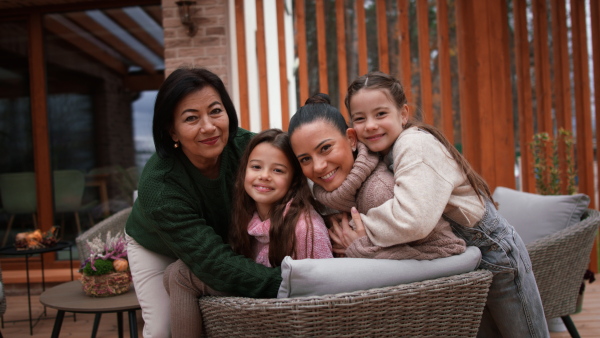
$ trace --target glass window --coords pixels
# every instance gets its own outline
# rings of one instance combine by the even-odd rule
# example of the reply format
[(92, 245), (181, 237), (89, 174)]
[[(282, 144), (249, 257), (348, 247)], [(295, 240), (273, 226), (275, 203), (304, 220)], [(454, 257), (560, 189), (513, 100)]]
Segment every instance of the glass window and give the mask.
[(0, 236), (2, 246), (12, 243), (17, 232), (34, 230), (36, 223), (36, 204), (32, 134), (32, 124), (30, 111), (28, 49), (28, 34), (26, 21), (10, 21), (0, 23), (0, 155), (0, 211)]
[(163, 79), (164, 64), (163, 57), (163, 35), (159, 16), (161, 6), (135, 6), (122, 8), (45, 14), (44, 19), (47, 81), (48, 85), (48, 123), (50, 131), (50, 154), (53, 176), (55, 224), (59, 225), (64, 239), (74, 240), (77, 235), (108, 216), (132, 205), (132, 198), (141, 169), (154, 150), (153, 143), (148, 146), (148, 135), (151, 143), (151, 123), (155, 93)]

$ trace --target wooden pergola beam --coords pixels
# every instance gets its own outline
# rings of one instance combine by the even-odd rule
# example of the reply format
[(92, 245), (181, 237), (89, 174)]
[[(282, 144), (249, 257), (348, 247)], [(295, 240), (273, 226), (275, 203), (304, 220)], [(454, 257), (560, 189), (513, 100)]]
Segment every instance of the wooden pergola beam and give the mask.
[(124, 63), (117, 59), (95, 43), (90, 41), (89, 37), (84, 36), (80, 33), (73, 30), (62, 22), (54, 15), (45, 15), (44, 27), (82, 51), (84, 53), (95, 59), (109, 68), (120, 74), (127, 74), (127, 67)]

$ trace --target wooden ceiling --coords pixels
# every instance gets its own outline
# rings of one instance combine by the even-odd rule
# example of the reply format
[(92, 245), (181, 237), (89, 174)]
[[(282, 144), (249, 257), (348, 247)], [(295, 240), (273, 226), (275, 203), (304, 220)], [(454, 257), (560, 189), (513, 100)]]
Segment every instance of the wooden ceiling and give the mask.
[(44, 27), (48, 33), (54, 35), (77, 50), (124, 77), (128, 87), (138, 90), (156, 89), (164, 79), (164, 48), (162, 22), (162, 10), (159, 2), (155, 1), (126, 1), (58, 0), (34, 0), (30, 1), (14, 0), (0, 0), (0, 12), (4, 12), (0, 20), (10, 11), (25, 17), (28, 11), (39, 10), (43, 12)]

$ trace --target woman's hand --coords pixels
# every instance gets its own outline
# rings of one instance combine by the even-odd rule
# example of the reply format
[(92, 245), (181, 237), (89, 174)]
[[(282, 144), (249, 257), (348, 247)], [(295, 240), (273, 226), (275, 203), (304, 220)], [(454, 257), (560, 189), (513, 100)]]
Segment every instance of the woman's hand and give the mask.
[(334, 253), (339, 254), (344, 254), (347, 248), (356, 240), (366, 235), (366, 231), (364, 228), (360, 215), (354, 206), (351, 211), (352, 220), (355, 226), (354, 229), (350, 226), (347, 213), (342, 214), (340, 219), (339, 215), (335, 215), (330, 218), (332, 226), (329, 230), (329, 234), (332, 241), (332, 245)]

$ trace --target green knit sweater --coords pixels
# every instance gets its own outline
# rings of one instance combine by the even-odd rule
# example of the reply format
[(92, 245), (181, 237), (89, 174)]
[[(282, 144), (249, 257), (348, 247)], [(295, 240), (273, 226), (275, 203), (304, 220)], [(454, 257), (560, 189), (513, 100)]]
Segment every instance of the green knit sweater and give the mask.
[(154, 154), (147, 163), (140, 178), (138, 196), (126, 225), (126, 232), (140, 244), (150, 250), (174, 258), (178, 258), (187, 264), (195, 275), (215, 290), (237, 294), (242, 296), (260, 298), (276, 297), (282, 279), (280, 268), (268, 268), (244, 256), (235, 254), (227, 243), (228, 231), (232, 208), (231, 203), (233, 186), (240, 159), (247, 144), (254, 134), (242, 129), (238, 129), (237, 135), (223, 150), (218, 179), (208, 179), (198, 171), (181, 151), (176, 152), (177, 156), (163, 159)]

